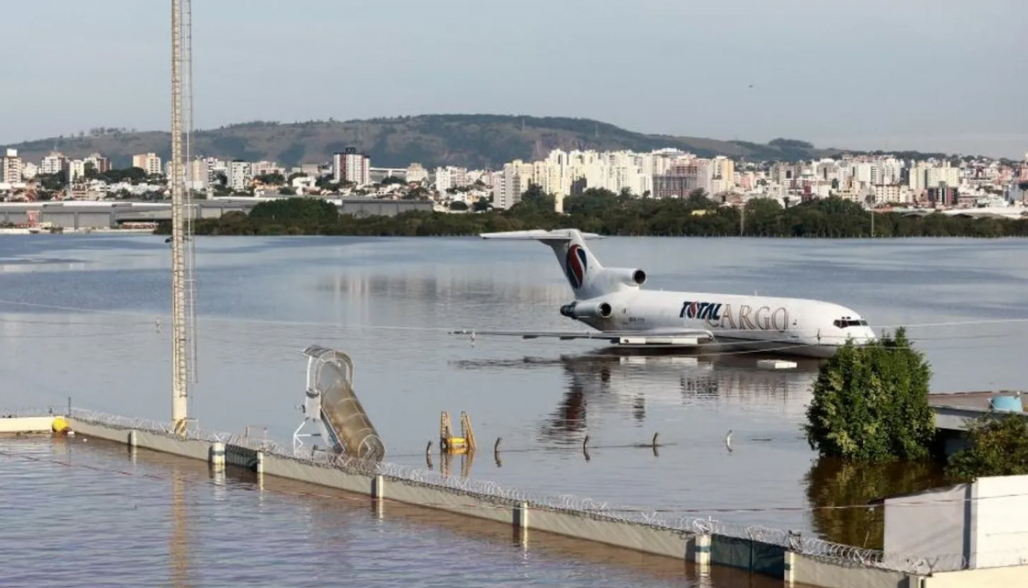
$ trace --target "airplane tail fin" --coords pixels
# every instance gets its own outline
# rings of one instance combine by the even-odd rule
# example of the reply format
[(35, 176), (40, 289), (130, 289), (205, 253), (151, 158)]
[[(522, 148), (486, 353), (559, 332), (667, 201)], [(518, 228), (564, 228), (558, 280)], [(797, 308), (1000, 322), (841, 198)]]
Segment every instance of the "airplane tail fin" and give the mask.
[(481, 234), (483, 239), (537, 240), (551, 247), (555, 254), (567, 280), (578, 300), (586, 299), (607, 293), (608, 289), (600, 278), (603, 273), (604, 268), (584, 243), (586, 239), (598, 239), (604, 237), (591, 233), (582, 233), (575, 229), (561, 229), (552, 231), (538, 230), (513, 231)]

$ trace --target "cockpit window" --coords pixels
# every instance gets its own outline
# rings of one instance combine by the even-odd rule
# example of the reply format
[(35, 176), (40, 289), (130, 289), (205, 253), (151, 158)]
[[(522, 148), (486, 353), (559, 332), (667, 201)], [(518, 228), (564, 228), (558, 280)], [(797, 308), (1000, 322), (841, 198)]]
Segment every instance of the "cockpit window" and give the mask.
[(843, 329), (856, 326), (867, 326), (868, 324), (866, 320), (858, 319), (854, 319), (844, 318), (833, 321), (833, 325), (838, 328)]

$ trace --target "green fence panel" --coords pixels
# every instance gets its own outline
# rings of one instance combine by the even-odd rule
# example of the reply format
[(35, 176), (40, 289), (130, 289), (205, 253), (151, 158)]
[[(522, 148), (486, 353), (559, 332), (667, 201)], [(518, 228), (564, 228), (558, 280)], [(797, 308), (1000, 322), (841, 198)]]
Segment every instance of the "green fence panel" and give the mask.
[(711, 565), (737, 568), (777, 578), (784, 578), (785, 554), (786, 549), (782, 546), (755, 541), (750, 539), (712, 535), (711, 540)]

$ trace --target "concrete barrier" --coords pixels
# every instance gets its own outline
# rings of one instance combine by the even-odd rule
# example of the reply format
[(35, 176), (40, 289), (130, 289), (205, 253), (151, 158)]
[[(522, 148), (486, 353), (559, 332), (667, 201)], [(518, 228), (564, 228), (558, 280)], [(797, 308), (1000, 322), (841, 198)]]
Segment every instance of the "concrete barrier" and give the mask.
[(76, 434), (122, 443), (131, 446), (134, 441), (136, 448), (142, 448), (205, 461), (209, 460), (211, 442), (205, 440), (185, 439), (174, 438), (169, 434), (115, 427), (97, 423), (93, 423), (79, 419), (69, 418), (68, 423)]
[(902, 572), (852, 564), (848, 565), (836, 560), (815, 557), (798, 554), (791, 554), (791, 574), (793, 582), (813, 586), (837, 588), (921, 588), (916, 582), (911, 584), (911, 575)]
[(996, 568), (965, 570), (954, 572), (945, 572), (937, 573), (925, 578), (920, 588), (965, 588), (973, 586), (975, 588), (1004, 588), (1021, 587), (1026, 585), (1024, 566), (1014, 567)]
[(52, 431), (53, 421), (53, 416), (47, 416), (45, 417), (16, 417), (0, 418), (0, 434), (17, 434), (48, 433)]

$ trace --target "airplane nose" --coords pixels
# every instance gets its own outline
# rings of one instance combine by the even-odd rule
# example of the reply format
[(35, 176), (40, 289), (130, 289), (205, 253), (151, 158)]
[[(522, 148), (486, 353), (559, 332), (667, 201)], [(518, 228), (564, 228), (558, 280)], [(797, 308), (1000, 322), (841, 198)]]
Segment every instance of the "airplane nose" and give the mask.
[(865, 327), (860, 334), (860, 336), (856, 338), (858, 343), (871, 343), (877, 340), (877, 337), (874, 331), (871, 327)]

